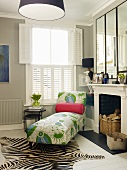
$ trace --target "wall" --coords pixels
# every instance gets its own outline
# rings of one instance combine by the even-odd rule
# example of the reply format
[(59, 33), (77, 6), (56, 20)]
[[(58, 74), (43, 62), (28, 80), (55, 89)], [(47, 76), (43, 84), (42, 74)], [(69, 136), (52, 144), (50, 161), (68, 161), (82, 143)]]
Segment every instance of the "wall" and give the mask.
[[(7, 44), (5, 45), (9, 45), (9, 69), (10, 79), (9, 83), (0, 83), (0, 100), (13, 99), (19, 98), (23, 100), (23, 104), (25, 104), (25, 93), (26, 89), (25, 88), (26, 84), (25, 79), (25, 65), (23, 64), (19, 64), (19, 23), (23, 23), (25, 22), (24, 20), (5, 18), (0, 18), (0, 44), (2, 45)], [(53, 112), (55, 112), (54, 108), (56, 108), (53, 106), (45, 106), (46, 110), (46, 112), (42, 115), (45, 117), (49, 115)]]
[[(23, 64), (19, 64), (19, 23), (24, 23), (25, 21), (20, 19), (0, 18), (0, 44), (2, 45), (4, 44), (9, 45), (9, 59), (10, 65), (9, 63), (10, 78), (10, 82), (8, 83), (0, 83), (0, 100), (5, 99), (11, 99), (20, 98), (23, 100), (23, 104), (27, 104), (25, 102), (25, 96), (26, 92), (25, 85), (26, 85), (25, 78), (26, 80), (25, 73), (25, 65)], [(93, 27), (85, 26), (80, 26), (78, 27), (83, 28), (84, 32), (84, 57), (92, 57), (93, 55), (92, 45), (93, 41), (92, 33)], [(76, 86), (76, 90), (83, 91), (87, 91), (88, 93), (88, 89), (86, 85), (86, 87), (79, 87), (78, 80), (80, 74), (87, 70), (81, 66), (76, 66), (76, 82), (77, 82)], [(55, 105), (51, 106), (47, 105), (45, 105), (46, 112), (44, 112), (43, 117), (49, 116), (50, 115), (55, 112)], [(91, 117), (89, 113), (89, 110), (88, 113), (88, 117)]]
[(23, 65), (19, 65), (18, 59), (19, 57), (19, 31), (18, 26), (19, 28), (19, 23), (24, 23), (24, 20), (13, 19), (1, 18), (0, 19), (0, 44), (2, 45), (7, 44), (5, 45), (9, 45), (9, 66), (10, 82), (8, 83), (0, 83), (0, 99), (10, 99), (21, 98), (24, 102), (25, 98), (25, 66)]
[[(83, 48), (84, 46), (83, 51), (83, 58), (86, 58), (93, 57), (93, 26), (84, 26), (78, 25), (75, 27), (83, 29)], [(83, 68), (82, 66), (78, 65), (76, 67), (76, 90), (83, 91), (81, 90), (86, 90), (88, 93), (88, 90), (87, 86), (81, 87), (79, 85), (79, 74), (83, 74), (86, 70), (87, 72), (87, 68)]]
[(83, 29), (83, 36), (84, 34), (83, 39), (84, 46), (83, 53), (83, 58), (92, 57), (93, 57), (93, 25), (91, 26), (86, 26), (78, 25), (75, 27)]
[[(77, 27), (83, 29), (83, 42), (84, 46), (83, 51), (83, 58), (87, 58), (91, 57), (92, 59), (93, 55), (93, 26), (85, 26), (77, 25)], [(89, 91), (87, 86), (84, 86), (80, 87), (79, 84), (79, 74), (83, 74), (86, 70), (87, 72), (87, 68), (83, 68), (83, 67), (78, 65), (77, 67), (76, 65), (76, 90), (81, 91), (86, 91), (88, 93)], [(94, 119), (94, 110), (93, 106), (88, 106), (87, 104), (86, 111), (86, 117), (90, 119)]]

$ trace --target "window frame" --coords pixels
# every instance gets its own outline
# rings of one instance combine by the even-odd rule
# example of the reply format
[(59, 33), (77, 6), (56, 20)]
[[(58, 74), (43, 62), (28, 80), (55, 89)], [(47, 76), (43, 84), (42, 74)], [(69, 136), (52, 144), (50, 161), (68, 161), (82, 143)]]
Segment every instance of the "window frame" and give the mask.
[[(25, 72), (26, 82), (25, 95), (26, 93), (25, 102), (25, 106), (27, 106), (31, 105), (32, 101), (30, 97), (32, 93), (32, 85), (31, 87), (32, 77), (31, 67), (32, 61), (32, 52), (31, 54), (32, 46), (32, 40), (31, 42), (32, 36), (32, 27), (36, 27), (49, 28), (49, 26), (43, 26), (28, 24), (21, 24), (20, 22), (19, 27), (19, 64), (25, 64)], [(73, 28), (70, 27), (64, 28), (57, 27), (57, 29), (61, 29), (65, 30), (67, 29), (69, 34), (68, 38), (69, 42), (68, 44), (69, 48), (69, 64), (72, 65), (73, 69), (72, 68), (73, 78), (73, 82), (72, 80), (73, 87), (72, 92), (74, 88), (75, 91), (76, 89), (76, 65), (78, 65), (82, 66), (83, 50), (83, 29), (75, 27)], [(55, 103), (50, 103), (47, 105), (51, 105)]]

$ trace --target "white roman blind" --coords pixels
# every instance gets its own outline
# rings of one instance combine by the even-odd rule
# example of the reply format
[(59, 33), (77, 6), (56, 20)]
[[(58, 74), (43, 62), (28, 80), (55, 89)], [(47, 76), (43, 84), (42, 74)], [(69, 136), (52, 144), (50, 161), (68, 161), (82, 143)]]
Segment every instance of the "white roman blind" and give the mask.
[(75, 28), (74, 31), (74, 61), (75, 65), (82, 65), (83, 51), (83, 30), (79, 28)]
[(32, 68), (33, 72), (33, 93), (39, 93), (43, 94), (42, 98), (44, 103), (47, 103), (56, 102), (58, 97), (58, 93), (61, 91), (69, 91), (73, 90), (73, 66), (38, 66), (34, 66), (34, 64)]

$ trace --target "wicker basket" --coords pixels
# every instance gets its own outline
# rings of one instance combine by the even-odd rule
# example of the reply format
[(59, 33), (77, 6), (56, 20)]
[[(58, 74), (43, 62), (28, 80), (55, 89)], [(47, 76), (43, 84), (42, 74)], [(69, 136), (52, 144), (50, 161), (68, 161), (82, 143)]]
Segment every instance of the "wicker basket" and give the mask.
[(107, 120), (102, 118), (101, 120), (100, 118), (100, 133), (105, 134), (105, 135), (109, 133), (117, 132), (121, 132), (121, 120)]
[(107, 134), (107, 146), (108, 146), (110, 150), (125, 150), (127, 146), (127, 135), (123, 134), (124, 133), (115, 132), (111, 134)]

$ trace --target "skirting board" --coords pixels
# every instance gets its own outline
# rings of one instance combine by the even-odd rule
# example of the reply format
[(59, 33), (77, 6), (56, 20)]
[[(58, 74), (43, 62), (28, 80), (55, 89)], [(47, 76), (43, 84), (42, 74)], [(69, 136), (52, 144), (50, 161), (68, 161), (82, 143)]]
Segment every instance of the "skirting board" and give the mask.
[(92, 129), (94, 129), (94, 120), (89, 118), (86, 118), (86, 126)]
[(23, 122), (22, 124), (18, 124), (8, 125), (0, 125), (0, 130), (9, 130), (20, 129), (24, 129), (24, 127)]

